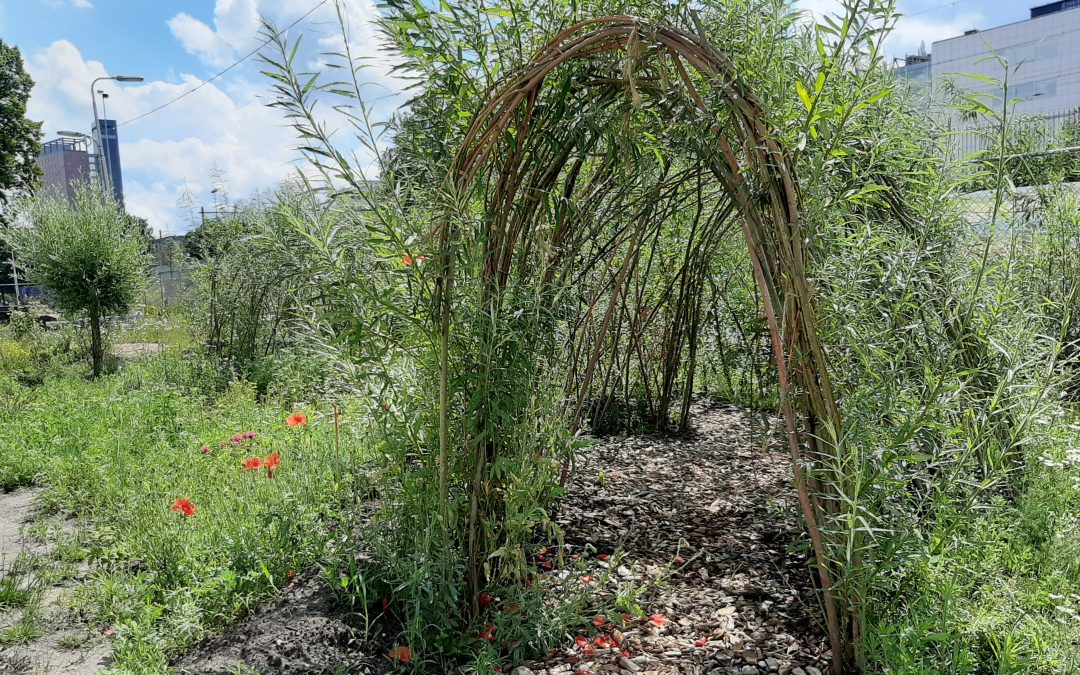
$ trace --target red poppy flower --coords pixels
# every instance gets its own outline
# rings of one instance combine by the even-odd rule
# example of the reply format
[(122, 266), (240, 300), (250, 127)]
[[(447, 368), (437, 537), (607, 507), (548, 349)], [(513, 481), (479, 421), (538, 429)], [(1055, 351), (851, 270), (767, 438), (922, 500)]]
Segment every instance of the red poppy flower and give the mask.
[(590, 643), (586, 637), (580, 635), (575, 638), (575, 642), (578, 647), (583, 648), (585, 647)]
[(594, 654), (595, 652), (595, 648), (591, 646), (586, 646), (582, 648), (582, 653), (588, 655)]
[(393, 661), (407, 663), (411, 661), (413, 656), (410, 648), (406, 646), (399, 646), (394, 649), (388, 654), (388, 658)]
[(267, 478), (273, 478), (273, 474), (280, 464), (280, 457), (279, 453), (273, 453), (266, 456), (262, 461), (263, 465), (267, 469)]
[(292, 413), (286, 420), (287, 427), (293, 427), (306, 425), (308, 421), (307, 416), (301, 413)]
[(667, 619), (663, 616), (659, 614), (654, 614), (649, 617), (649, 622), (658, 627), (664, 627), (667, 623)]
[(171, 507), (172, 511), (181, 512), (186, 517), (190, 517), (194, 515), (196, 511), (196, 505), (188, 499), (184, 498), (178, 498)]
[(694, 642), (694, 646), (698, 648), (702, 648), (708, 645), (709, 641), (708, 637), (702, 637)]
[(632, 656), (630, 651), (628, 650), (622, 650), (621, 653), (622, 656), (629, 659)]
[(606, 636), (599, 636), (594, 639), (594, 643), (597, 648), (605, 649), (610, 648), (611, 644), (611, 639)]
[(604, 615), (596, 615), (592, 621), (592, 625), (597, 628), (602, 627), (606, 623), (606, 619)]
[(292, 579), (295, 577), (295, 573), (293, 570), (289, 570), (286, 575), (288, 579)]
[(200, 448), (201, 455), (202, 454), (208, 454), (211, 450), (209, 446), (205, 445)]
[(258, 470), (261, 466), (262, 460), (258, 457), (251, 457), (244, 460), (243, 465), (244, 470)]
[(402, 255), (401, 258), (402, 262), (407, 266), (412, 266), (414, 262), (413, 258), (408, 255)]
[(553, 563), (550, 561), (543, 561), (540, 566), (545, 569), (550, 570), (553, 568)]
[(609, 554), (599, 554), (596, 556), (598, 560), (605, 561), (609, 559)]
[(483, 609), (495, 599), (489, 594), (485, 593), (481, 593), (478, 597), (478, 605), (481, 610)]
[(382, 608), (384, 612), (388, 609), (390, 603), (389, 599), (384, 597), (381, 601)]
[(493, 632), (494, 626), (491, 624), (487, 624), (484, 628), (479, 635), (480, 639), (484, 639), (490, 642), (494, 642), (494, 637)]

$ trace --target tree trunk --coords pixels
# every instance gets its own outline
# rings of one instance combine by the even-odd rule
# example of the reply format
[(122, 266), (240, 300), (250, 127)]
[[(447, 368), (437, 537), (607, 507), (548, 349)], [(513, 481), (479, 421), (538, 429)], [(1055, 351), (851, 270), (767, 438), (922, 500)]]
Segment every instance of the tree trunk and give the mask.
[(103, 364), (103, 348), (101, 330), (101, 320), (100, 313), (96, 310), (91, 310), (90, 317), (91, 341), (92, 376), (96, 378), (101, 375)]

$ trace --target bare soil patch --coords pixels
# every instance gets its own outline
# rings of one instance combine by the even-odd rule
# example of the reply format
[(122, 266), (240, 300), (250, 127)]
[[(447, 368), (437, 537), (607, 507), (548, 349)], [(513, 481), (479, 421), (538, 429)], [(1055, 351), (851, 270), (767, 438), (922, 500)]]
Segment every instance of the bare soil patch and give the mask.
[(254, 673), (291, 675), (329, 673), (385, 673), (391, 669), (388, 661), (366, 655), (359, 644), (360, 633), (349, 625), (349, 617), (335, 606), (333, 594), (319, 574), (304, 574), (288, 587), (277, 602), (263, 606), (229, 628), (225, 633), (203, 640), (173, 665), (178, 671), (190, 675), (233, 675), (237, 673)]
[(113, 353), (116, 358), (122, 361), (129, 361), (160, 354), (163, 350), (163, 345), (156, 343), (118, 343), (113, 348)]

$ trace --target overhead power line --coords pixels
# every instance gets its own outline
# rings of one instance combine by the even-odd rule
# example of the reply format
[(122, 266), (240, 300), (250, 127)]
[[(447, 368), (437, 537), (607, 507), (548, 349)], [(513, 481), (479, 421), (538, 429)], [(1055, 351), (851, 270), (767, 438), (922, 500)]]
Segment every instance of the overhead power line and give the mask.
[[(201, 82), (196, 86), (184, 92), (172, 99), (154, 108), (135, 117), (120, 123), (120, 127), (135, 122), (167, 107), (193, 93), (222, 76), (260, 51), (270, 41), (270, 37), (251, 51), (208, 79)], [(284, 30), (286, 31), (292, 28), (308, 17), (315, 11), (330, 0), (321, 0), (304, 14), (287, 26)]]

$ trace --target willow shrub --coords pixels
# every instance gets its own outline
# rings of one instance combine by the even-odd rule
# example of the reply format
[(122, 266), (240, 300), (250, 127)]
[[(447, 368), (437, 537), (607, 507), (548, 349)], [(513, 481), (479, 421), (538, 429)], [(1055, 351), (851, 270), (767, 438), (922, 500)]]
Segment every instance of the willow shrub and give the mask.
[[(868, 669), (922, 668), (929, 672), (996, 663), (985, 632), (967, 631), (947, 614), (933, 614), (924, 570), (968, 545), (974, 511), (1013, 501), (1025, 474), (1027, 449), (1046, 441), (1058, 389), (1060, 334), (1071, 323), (1053, 320), (1073, 291), (1037, 291), (1018, 270), (1064, 253), (1064, 246), (1030, 246), (1017, 235), (973, 228), (955, 194), (971, 180), (970, 169), (949, 163), (941, 137), (885, 66), (882, 42), (896, 18), (895, 2), (848, 0), (837, 16), (812, 26), (779, 0), (751, 0), (695, 5), (697, 22), (680, 7), (628, 2), (506, 2), (460, 2), (438, 11), (408, 3), (389, 3), (385, 27), (402, 71), (424, 81), (407, 111), (392, 119), (389, 150), (364, 96), (364, 70), (347, 51), (333, 56), (343, 81), (328, 83), (296, 70), (292, 45), (270, 28), (271, 48), (264, 56), (280, 108), (294, 124), (317, 177), (318, 208), (283, 210), (286, 226), (269, 242), (284, 269), (321, 290), (299, 303), (309, 340), (346, 361), (382, 425), (381, 512), (365, 537), (377, 555), (370, 566), (346, 574), (352, 598), (362, 606), (389, 589), (403, 605), (403, 637), (424, 659), (473, 654), (490, 666), (493, 647), (478, 639), (467, 543), (480, 529), (501, 547), (484, 569), (493, 590), (512, 596), (530, 543), (555, 533), (545, 508), (561, 494), (556, 478), (572, 454), (574, 421), (563, 398), (579, 381), (573, 368), (603, 329), (599, 306), (617, 308), (597, 358), (602, 373), (593, 395), (653, 398), (658, 389), (683, 400), (708, 386), (775, 403), (758, 350), (765, 350), (746, 260), (729, 238), (688, 247), (695, 214), (685, 186), (696, 180), (693, 157), (707, 140), (694, 116), (665, 116), (647, 105), (606, 117), (585, 98), (543, 114), (552, 134), (595, 134), (597, 149), (582, 165), (596, 180), (592, 198), (577, 198), (567, 177), (542, 195), (554, 229), (573, 219), (587, 235), (566, 245), (585, 270), (546, 284), (518, 283), (504, 295), (508, 306), (491, 307), (478, 285), (458, 284), (454, 320), (446, 331), (437, 321), (431, 223), (449, 204), (466, 231), (493, 206), (482, 202), (499, 173), (483, 174), (473, 193), (448, 194), (444, 183), (456, 150), (487, 92), (555, 33), (578, 19), (607, 14), (636, 14), (658, 24), (690, 25), (727, 54), (765, 109), (778, 139), (795, 157), (824, 348), (842, 413), (842, 428), (824, 430), (840, 452), (811, 477), (837, 485), (824, 528), (858, 663)], [(358, 143), (381, 170), (377, 183), (335, 143), (314, 105), (326, 99), (360, 131)], [(454, 414), (448, 421), (449, 447), (438, 444), (438, 362), (445, 347), (452, 367), (450, 410), (488, 410), (485, 420)], [(613, 281), (627, 254), (628, 231), (644, 220), (648, 248), (624, 295)], [(555, 607), (518, 649), (543, 649), (575, 618)], [(457, 242), (459, 279), (472, 279), (486, 262), (482, 241)], [(493, 475), (477, 472), (476, 453), (496, 436), (502, 447)], [(1000, 161), (985, 168), (997, 213), (1006, 190)], [(709, 222), (722, 223), (723, 195), (696, 200)], [(894, 629), (905, 616), (942, 640), (918, 639)], [(700, 352), (696, 362), (680, 358), (692, 345)], [(641, 316), (663, 317), (646, 329)]]
[(121, 205), (100, 190), (85, 184), (77, 187), (71, 204), (63, 194), (42, 192), (19, 203), (16, 207), (22, 221), (4, 233), (21, 262), (27, 267), (30, 281), (50, 292), (50, 301), (63, 311), (86, 317), (90, 327), (92, 372), (95, 377), (101, 374), (104, 362), (103, 318), (108, 315), (125, 313), (147, 285), (149, 262), (142, 233), (134, 230)]

